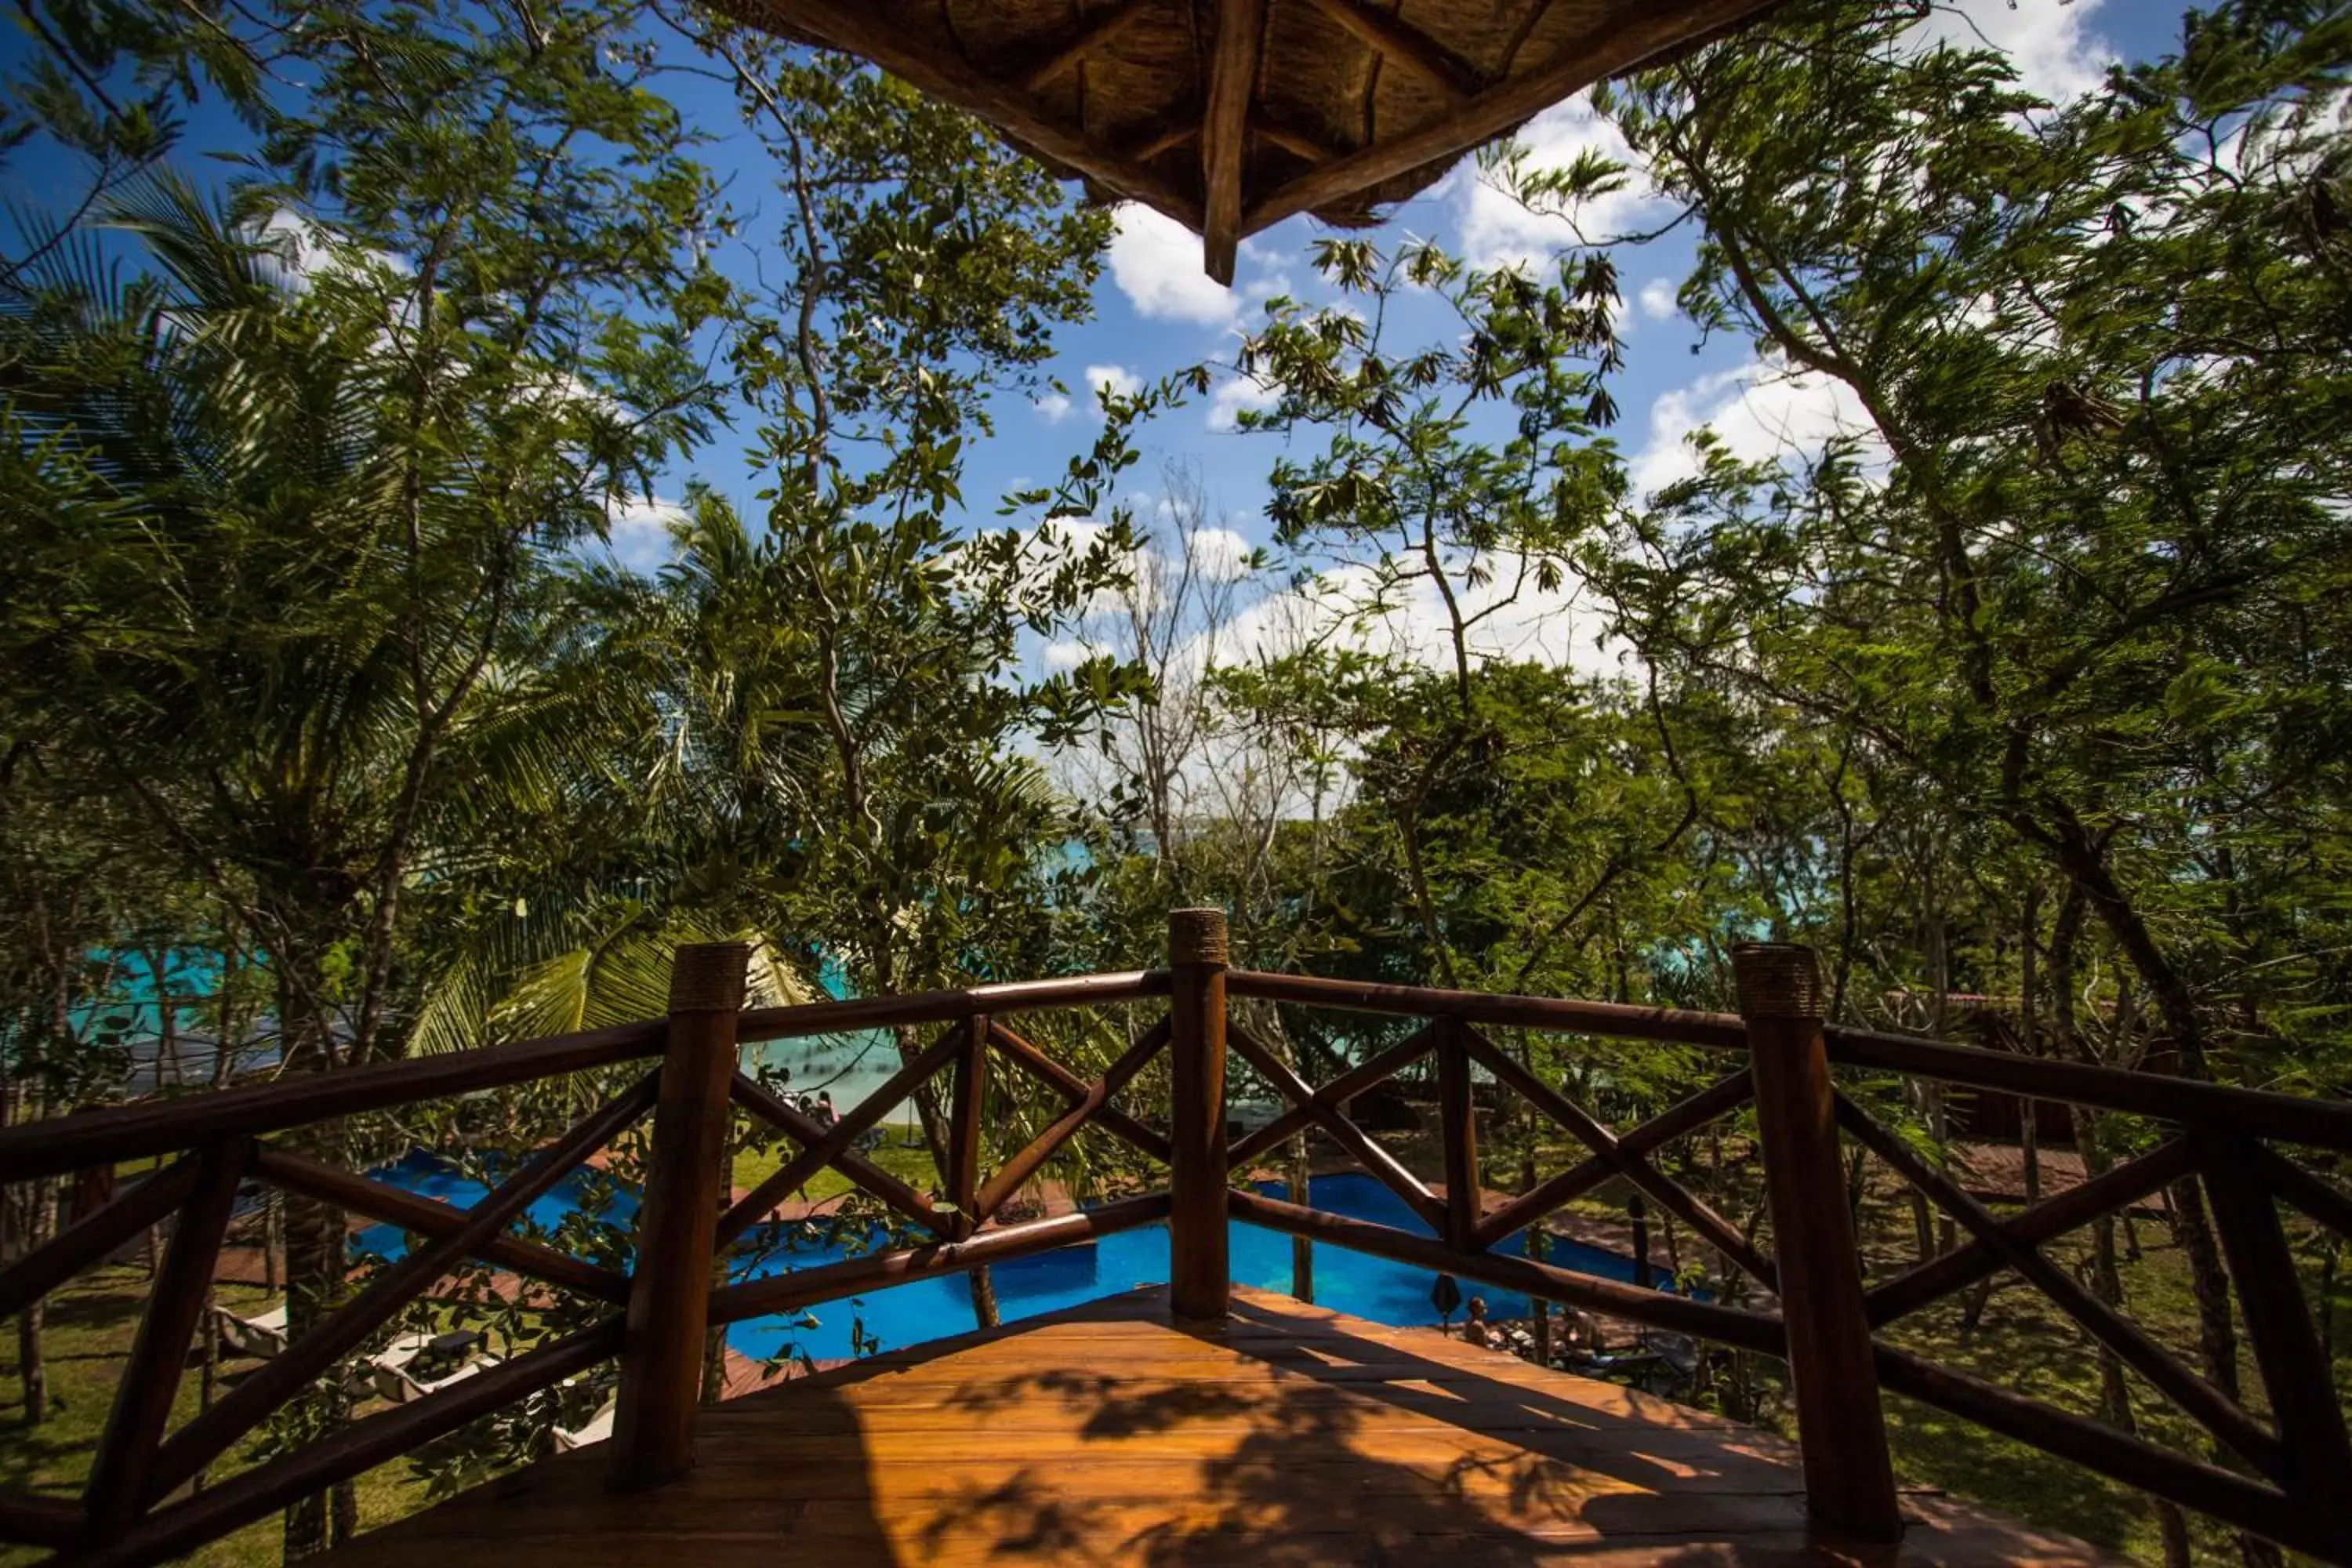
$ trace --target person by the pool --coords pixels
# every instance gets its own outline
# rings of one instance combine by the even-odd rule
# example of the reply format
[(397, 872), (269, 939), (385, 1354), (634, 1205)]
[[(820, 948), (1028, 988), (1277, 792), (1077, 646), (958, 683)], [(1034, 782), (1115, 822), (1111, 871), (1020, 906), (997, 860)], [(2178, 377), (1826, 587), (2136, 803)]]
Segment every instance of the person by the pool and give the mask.
[(1466, 1314), (1463, 1331), (1463, 1338), (1466, 1342), (1489, 1348), (1494, 1342), (1493, 1331), (1485, 1320), (1488, 1306), (1482, 1296), (1471, 1296), (1466, 1305)]

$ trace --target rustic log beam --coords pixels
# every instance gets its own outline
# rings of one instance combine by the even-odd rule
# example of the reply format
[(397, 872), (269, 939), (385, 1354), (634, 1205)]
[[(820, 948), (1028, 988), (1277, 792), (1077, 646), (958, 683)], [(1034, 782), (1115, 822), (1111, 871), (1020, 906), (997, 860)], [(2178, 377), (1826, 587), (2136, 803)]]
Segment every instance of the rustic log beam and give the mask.
[(1433, 1271), (1453, 1273), (1482, 1283), (1776, 1356), (1785, 1355), (1783, 1326), (1778, 1317), (1640, 1288), (1503, 1253), (1462, 1253), (1433, 1238), (1237, 1189), (1228, 1192), (1228, 1205), (1234, 1219)]
[[(2034, 1247), (2155, 1193), (2189, 1173), (2194, 1162), (2189, 1141), (2177, 1138), (2144, 1155), (2070, 1188), (2006, 1221), (2002, 1229), (2018, 1245)], [(1866, 1293), (1866, 1307), (1874, 1328), (1884, 1326), (1998, 1271), (2004, 1264), (2003, 1254), (1986, 1241), (1975, 1240), (1884, 1281)]]
[(213, 1462), (237, 1439), (353, 1352), (435, 1279), (479, 1250), (520, 1214), (652, 1107), (661, 1075), (650, 1073), (629, 1090), (532, 1154), (517, 1173), (465, 1212), (463, 1225), (403, 1258), (373, 1277), (359, 1292), (175, 1433), (156, 1460), (149, 1498), (163, 1495)]
[(76, 1568), (140, 1568), (171, 1560), (328, 1487), (386, 1463), (505, 1405), (573, 1376), (613, 1356), (621, 1345), (622, 1321), (616, 1318), (472, 1375), (426, 1398), (362, 1419), (196, 1494), (187, 1500), (158, 1510), (114, 1541), (73, 1558)]
[(1168, 947), (1171, 973), (1171, 1169), (1170, 1173), (1171, 1312), (1178, 1321), (1223, 1321), (1229, 1310), (1231, 1288), (1224, 1151), (1226, 1057), (1230, 1034), (1225, 983), (1229, 952), (1226, 916), (1221, 908), (1172, 910), (1168, 920)]
[(1444, 1235), (1448, 1224), (1447, 1213), (1426, 1186), (1391, 1155), (1333, 1105), (1320, 1101), (1307, 1084), (1247, 1031), (1236, 1026), (1228, 1030), (1232, 1048), (1294, 1105), (1311, 1110), (1316, 1124), (1335, 1140), (1355, 1160), (1403, 1200), (1434, 1232)]
[(1822, 1037), (1822, 992), (1814, 953), (1792, 943), (1738, 944), (1731, 952), (1740, 1006), (1747, 1029), (1788, 1347), (1810, 1517), (1816, 1522), (1871, 1541), (1896, 1541), (1903, 1533), (1840, 1157), (1833, 1085)]
[(1085, 20), (1064, 42), (1026, 72), (1019, 83), (1024, 91), (1034, 95), (1068, 69), (1083, 61), (1087, 56), (1109, 45), (1147, 15), (1157, 0), (1123, 0)]
[(1236, 970), (1228, 981), (1231, 994), (1328, 1009), (1423, 1017), (1448, 1014), (1468, 1023), (1686, 1044), (1738, 1051), (1746, 1049), (1746, 1036), (1737, 1016), (1631, 1005)]
[[(739, 1017), (738, 1043), (752, 1043), (925, 1024), (955, 1022), (982, 1013), (999, 1017), (1011, 1013), (1103, 1005), (1167, 995), (1168, 977), (1164, 971), (1106, 973), (1038, 981), (1000, 983), (953, 990), (915, 993), (747, 1010)], [(655, 1024), (655, 1044), (658, 1049), (660, 1025)]]
[[(1062, 1093), (1074, 1105), (1087, 1099), (1091, 1086), (1040, 1049), (998, 1022), (992, 1022), (991, 1041), (996, 1048), (1034, 1077)], [(1097, 1123), (1144, 1153), (1165, 1163), (1171, 1158), (1169, 1139), (1116, 1107), (1106, 1104), (1097, 1115)]]
[(159, 1486), (160, 1446), (212, 1285), (214, 1269), (251, 1151), (243, 1140), (229, 1140), (203, 1152), (194, 1191), (176, 1227), (136, 1335), (104, 1433), (99, 1444), (82, 1501), (95, 1533), (101, 1540), (128, 1527), (153, 1495), (169, 1489), (170, 1481)]
[(1343, 1112), (1349, 1100), (1385, 1082), (1435, 1047), (1436, 1035), (1433, 1026), (1424, 1026), (1402, 1041), (1314, 1090), (1307, 1104), (1295, 1104), (1281, 1116), (1235, 1143), (1228, 1152), (1228, 1168), (1239, 1169), (1315, 1123), (1318, 1106)]
[(2199, 1173), (2211, 1205), (2216, 1231), (2239, 1297), (2254, 1357), (2279, 1432), (2286, 1489), (2305, 1515), (2325, 1526), (2339, 1545), (2352, 1541), (2352, 1440), (2337, 1397), (2329, 1357), (2322, 1349), (2275, 1203), (2261, 1181), (2245, 1141), (2218, 1137), (2200, 1141)]
[(1475, 1030), (1469, 1032), (1469, 1047), (1482, 1065), (1592, 1150), (1597, 1157), (1697, 1232), (1768, 1290), (1778, 1291), (1777, 1271), (1773, 1264), (1736, 1226), (1680, 1184), (1658, 1170), (1642, 1150), (1631, 1150), (1614, 1132), (1536, 1076)]
[(1568, 43), (1549, 64), (1469, 97), (1445, 117), (1403, 135), (1376, 143), (1290, 180), (1253, 205), (1245, 216), (1242, 232), (1254, 233), (1302, 211), (1316, 208), (1486, 142), (1601, 79), (1619, 74), (1703, 31), (1717, 28), (1779, 4), (1781, 0), (1716, 0), (1697, 7), (1630, 11), (1612, 16), (1600, 37)]
[(1480, 90), (1486, 83), (1473, 68), (1421, 31), (1404, 22), (1393, 13), (1374, 10), (1357, 0), (1310, 0), (1312, 6), (1330, 21), (1391, 61), (1404, 68), (1440, 91), (1450, 102), (1458, 102)]
[[(1617, 1154), (1623, 1158), (1639, 1158), (1748, 1102), (1753, 1093), (1751, 1075), (1743, 1068), (1617, 1139)], [(1511, 1201), (1483, 1222), (1478, 1239), (1483, 1249), (1533, 1224), (1614, 1175), (1619, 1170), (1618, 1161), (1595, 1155), (1568, 1171), (1554, 1175)]]
[[(442, 1238), (466, 1228), (467, 1211), (398, 1189), (289, 1151), (265, 1146), (255, 1154), (255, 1173), (275, 1185), (433, 1239)], [(487, 1262), (617, 1305), (625, 1305), (629, 1292), (626, 1277), (520, 1238), (501, 1235), (486, 1241), (475, 1256)]]
[(941, 58), (915, 41), (882, 10), (853, 0), (771, 0), (765, 5), (744, 7), (744, 20), (772, 30), (780, 23), (864, 58), (935, 98), (977, 114), (1044, 157), (1079, 171), (1118, 195), (1154, 206), (1193, 226), (1202, 226), (1201, 206), (1189, 195), (1145, 169), (1109, 155), (1078, 129), (1057, 121), (1028, 91), (992, 80), (966, 63)]
[(1483, 1212), (1483, 1188), (1477, 1152), (1476, 1108), (1470, 1078), (1470, 1053), (1465, 1038), (1466, 1028), (1459, 1020), (1447, 1016), (1435, 1021), (1437, 1032), (1436, 1056), (1439, 1072), (1440, 1134), (1446, 1190), (1444, 1235), (1450, 1247), (1467, 1252), (1475, 1250), (1475, 1235)]
[[(855, 1184), (908, 1218), (943, 1237), (948, 1234), (949, 1218), (936, 1208), (929, 1198), (852, 1149), (842, 1152), (834, 1165)], [(755, 1116), (778, 1128), (804, 1148), (824, 1141), (828, 1130), (753, 1079), (738, 1071), (730, 1092), (736, 1102)]]
[(1171, 1201), (1167, 1194), (1150, 1194), (1025, 1225), (981, 1231), (968, 1240), (936, 1244), (856, 1258), (743, 1282), (713, 1293), (709, 1321), (716, 1326), (777, 1312), (794, 1311), (815, 1303), (958, 1272), (1093, 1239), (1167, 1219)]
[(975, 1195), (972, 1220), (975, 1225), (984, 1224), (1071, 1138), (1091, 1121), (1144, 1066), (1170, 1042), (1171, 1026), (1164, 1019), (1141, 1037), (1089, 1087), (1086, 1095), (1003, 1166)]
[(2227, 1394), (2186, 1366), (2033, 1247), (2019, 1242), (1990, 1212), (1908, 1147), (1896, 1135), (1841, 1092), (1836, 1101), (1840, 1123), (1904, 1179), (1919, 1189), (2121, 1360), (2266, 1476), (2284, 1482), (2286, 1458), (2278, 1441)]
[(1232, 285), (1243, 216), (1247, 125), (1260, 61), (1265, 17), (1265, 0), (1217, 0), (1215, 32), (1212, 42), (1201, 141), (1204, 198), (1202, 229), (1205, 269), (1219, 284)]
[(194, 1157), (184, 1157), (152, 1175), (102, 1208), (10, 1265), (0, 1276), (0, 1320), (12, 1318), (179, 1207), (194, 1188), (200, 1163)]
[(784, 1198), (853, 1147), (856, 1139), (957, 1055), (966, 1036), (967, 1025), (961, 1020), (941, 1034), (932, 1045), (840, 1119), (820, 1141), (805, 1148), (724, 1214), (716, 1231), (716, 1246), (723, 1250), (774, 1208)]

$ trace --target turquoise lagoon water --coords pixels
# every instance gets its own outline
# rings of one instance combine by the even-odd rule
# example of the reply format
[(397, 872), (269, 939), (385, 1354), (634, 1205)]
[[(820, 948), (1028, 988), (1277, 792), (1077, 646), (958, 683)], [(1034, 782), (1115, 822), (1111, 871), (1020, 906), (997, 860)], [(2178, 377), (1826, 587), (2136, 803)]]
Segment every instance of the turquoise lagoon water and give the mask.
[[(968, 1279), (960, 1275), (916, 1281), (814, 1307), (806, 1312), (750, 1320), (730, 1329), (730, 1348), (755, 1359), (837, 1358), (854, 1355), (858, 1338), (887, 1350), (963, 1331), (975, 1326)], [(1170, 1241), (1164, 1226), (1154, 1226), (995, 1265), (992, 1271), (1003, 1321), (1048, 1313), (1169, 1278)], [(1433, 1321), (1431, 1271), (1318, 1243), (1313, 1247), (1317, 1301), (1377, 1322), (1402, 1326)], [(834, 1262), (863, 1251), (863, 1237), (835, 1236), (821, 1222), (762, 1227), (751, 1240), (761, 1249), (734, 1268), (739, 1280)], [(1426, 1236), (1433, 1234), (1393, 1193), (1370, 1175), (1350, 1173), (1314, 1178), (1309, 1190), (1314, 1207)], [(1235, 1282), (1286, 1293), (1292, 1282), (1289, 1237), (1235, 1221), (1230, 1230), (1231, 1271)], [(436, 1157), (418, 1152), (374, 1174), (408, 1190), (463, 1205), (478, 1198), (487, 1188)], [(1634, 1274), (1631, 1258), (1555, 1239), (1548, 1260), (1580, 1272), (1628, 1282)], [(532, 1206), (530, 1219), (551, 1231), (598, 1180), (581, 1171)], [(388, 1259), (404, 1254), (407, 1239), (398, 1227), (383, 1224), (357, 1234), (355, 1247)], [(1465, 1293), (1484, 1293), (1495, 1318), (1520, 1317), (1530, 1310), (1526, 1297), (1466, 1284)], [(614, 1190), (605, 1217), (624, 1224), (635, 1209), (633, 1193)], [(1515, 1237), (1496, 1250), (1521, 1256), (1524, 1237)], [(1278, 1185), (1265, 1183), (1259, 1189), (1282, 1195)]]

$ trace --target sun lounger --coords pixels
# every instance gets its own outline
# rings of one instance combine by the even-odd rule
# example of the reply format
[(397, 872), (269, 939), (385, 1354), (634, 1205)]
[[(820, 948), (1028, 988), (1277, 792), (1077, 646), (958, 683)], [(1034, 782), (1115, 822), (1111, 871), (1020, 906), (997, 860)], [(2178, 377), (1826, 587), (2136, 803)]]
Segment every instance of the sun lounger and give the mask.
[(580, 1427), (569, 1430), (557, 1428), (551, 1434), (554, 1449), (558, 1454), (608, 1439), (612, 1436), (616, 1410), (616, 1400), (608, 1400), (603, 1407)]
[(400, 1336), (383, 1352), (367, 1359), (364, 1384), (381, 1397), (396, 1404), (410, 1403), (499, 1363), (499, 1358), (475, 1350), (481, 1337), (469, 1330), (454, 1333), (415, 1332)]
[(213, 1309), (214, 1326), (222, 1342), (236, 1353), (266, 1361), (284, 1352), (288, 1337), (288, 1310), (283, 1304), (251, 1318), (242, 1317), (216, 1305)]

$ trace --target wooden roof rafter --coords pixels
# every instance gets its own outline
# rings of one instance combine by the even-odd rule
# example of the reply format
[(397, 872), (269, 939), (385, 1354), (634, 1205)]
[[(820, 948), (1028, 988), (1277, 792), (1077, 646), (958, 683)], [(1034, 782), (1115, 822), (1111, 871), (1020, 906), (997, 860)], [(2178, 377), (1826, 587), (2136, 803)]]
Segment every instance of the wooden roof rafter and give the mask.
[(1240, 239), (1302, 211), (1339, 226), (1361, 226), (1439, 179), (1456, 159), (1596, 81), (1668, 57), (1750, 22), (1780, 0), (713, 0), (744, 25), (856, 54), (923, 90), (992, 122), (1012, 144), (1087, 184), (1093, 199), (1141, 202), (1203, 235), (1205, 269), (1229, 283)]

